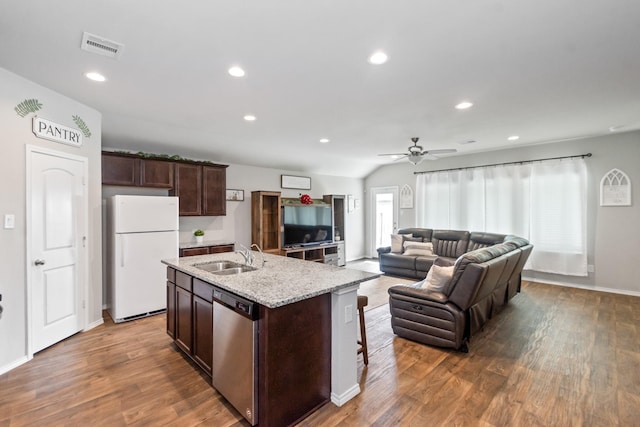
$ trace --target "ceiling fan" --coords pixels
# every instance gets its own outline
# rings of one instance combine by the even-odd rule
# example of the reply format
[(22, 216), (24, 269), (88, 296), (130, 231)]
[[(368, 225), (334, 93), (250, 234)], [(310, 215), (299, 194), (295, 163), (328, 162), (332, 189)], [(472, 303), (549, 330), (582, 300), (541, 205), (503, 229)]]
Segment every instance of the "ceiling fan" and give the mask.
[(453, 153), (457, 151), (456, 149), (447, 149), (427, 150), (423, 150), (423, 146), (417, 145), (419, 138), (414, 136), (411, 140), (414, 145), (408, 147), (408, 153), (379, 154), (379, 156), (401, 156), (400, 158), (406, 157), (410, 163), (416, 165), (422, 162), (425, 158), (427, 159), (434, 160), (438, 158), (433, 155), (438, 154), (442, 154)]

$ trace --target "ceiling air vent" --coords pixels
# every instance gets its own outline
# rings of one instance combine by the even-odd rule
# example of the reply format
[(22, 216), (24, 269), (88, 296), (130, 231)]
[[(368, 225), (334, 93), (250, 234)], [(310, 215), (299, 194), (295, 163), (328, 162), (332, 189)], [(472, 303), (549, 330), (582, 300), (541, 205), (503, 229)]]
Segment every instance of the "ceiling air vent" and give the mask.
[(116, 59), (119, 58), (124, 48), (123, 44), (115, 42), (99, 36), (84, 32), (82, 40), (81, 49), (93, 53)]

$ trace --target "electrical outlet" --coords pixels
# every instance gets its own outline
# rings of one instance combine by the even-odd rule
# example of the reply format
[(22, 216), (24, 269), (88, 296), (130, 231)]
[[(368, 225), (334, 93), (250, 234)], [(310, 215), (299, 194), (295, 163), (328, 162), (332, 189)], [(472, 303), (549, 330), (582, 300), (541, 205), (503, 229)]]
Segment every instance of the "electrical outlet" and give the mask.
[(589, 265), (587, 266), (587, 270), (589, 273), (593, 273), (595, 270), (595, 269), (594, 265)]
[(345, 306), (345, 323), (349, 323), (353, 321), (353, 305), (349, 305)]

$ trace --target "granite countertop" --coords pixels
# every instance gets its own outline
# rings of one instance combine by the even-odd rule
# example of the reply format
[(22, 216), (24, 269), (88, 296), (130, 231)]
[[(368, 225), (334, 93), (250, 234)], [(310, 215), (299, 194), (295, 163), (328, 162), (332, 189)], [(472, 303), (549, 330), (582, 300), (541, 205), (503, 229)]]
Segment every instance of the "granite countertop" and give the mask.
[[(275, 308), (351, 286), (381, 276), (377, 274), (288, 257), (268, 254), (264, 254), (265, 263), (263, 268), (234, 275), (218, 275), (199, 269), (196, 265), (218, 260), (227, 260), (239, 263), (244, 263), (242, 255), (234, 253), (221, 253), (162, 260), (162, 263), (209, 283), (270, 308)], [(254, 266), (261, 266), (261, 256), (260, 252), (253, 251), (255, 258)]]
[(194, 241), (188, 242), (179, 242), (179, 249), (184, 249), (202, 247), (216, 246), (227, 245), (234, 245), (235, 243), (234, 241), (224, 240), (203, 240), (202, 244)]

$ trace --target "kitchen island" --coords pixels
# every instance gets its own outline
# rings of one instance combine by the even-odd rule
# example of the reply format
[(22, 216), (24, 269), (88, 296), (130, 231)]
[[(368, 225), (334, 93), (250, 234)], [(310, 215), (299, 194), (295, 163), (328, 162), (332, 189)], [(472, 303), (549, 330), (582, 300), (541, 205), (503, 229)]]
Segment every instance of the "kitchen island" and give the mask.
[(330, 400), (340, 406), (360, 392), (357, 380), (356, 325), (356, 292), (360, 283), (379, 275), (285, 257), (253, 252), (255, 270), (228, 275), (202, 269), (217, 261), (230, 261), (244, 264), (244, 259), (237, 253), (225, 253), (166, 260), (162, 260), (167, 266), (167, 331), (177, 346), (193, 359), (211, 377), (215, 388), (217, 377), (224, 374), (217, 360), (224, 357), (240, 358), (240, 354), (218, 354), (224, 346), (220, 337), (225, 335), (230, 323), (227, 318), (214, 313), (232, 312), (221, 308), (229, 300), (223, 297), (226, 292), (233, 296), (235, 305), (251, 312), (255, 332), (254, 347), (254, 361), (255, 407), (252, 412), (233, 402), (235, 390), (227, 392), (216, 387), (251, 423), (263, 426), (276, 425), (293, 425)]

